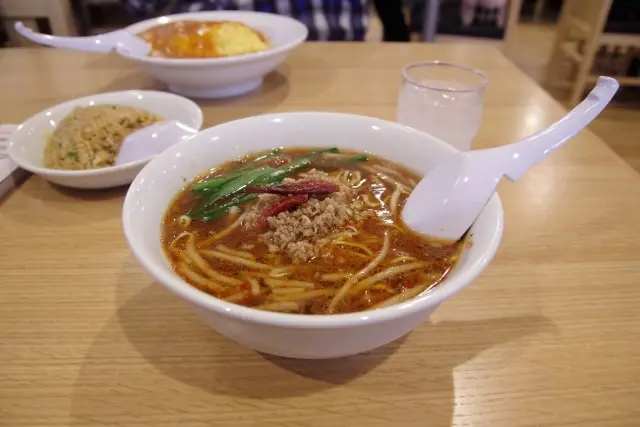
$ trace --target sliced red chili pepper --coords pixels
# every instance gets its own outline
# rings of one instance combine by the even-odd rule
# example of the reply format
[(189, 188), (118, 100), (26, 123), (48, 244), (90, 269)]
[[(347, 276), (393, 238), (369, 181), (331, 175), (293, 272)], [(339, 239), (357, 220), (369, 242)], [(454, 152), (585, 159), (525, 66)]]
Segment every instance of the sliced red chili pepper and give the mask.
[(268, 228), (267, 218), (277, 215), (290, 209), (303, 204), (307, 202), (309, 198), (309, 194), (300, 194), (298, 195), (292, 195), (281, 199), (277, 202), (268, 207), (264, 210), (262, 218), (257, 221), (256, 225), (257, 229), (263, 231)]
[(260, 185), (248, 186), (243, 190), (247, 193), (274, 194), (282, 195), (323, 194), (331, 194), (339, 191), (338, 185), (327, 181), (317, 180), (308, 180), (302, 181), (288, 183), (265, 185)]
[(280, 213), (288, 210), (294, 207), (298, 206), (307, 202), (309, 198), (309, 194), (300, 194), (298, 195), (293, 195), (283, 198), (277, 202), (265, 209), (264, 215), (267, 217), (276, 215)]

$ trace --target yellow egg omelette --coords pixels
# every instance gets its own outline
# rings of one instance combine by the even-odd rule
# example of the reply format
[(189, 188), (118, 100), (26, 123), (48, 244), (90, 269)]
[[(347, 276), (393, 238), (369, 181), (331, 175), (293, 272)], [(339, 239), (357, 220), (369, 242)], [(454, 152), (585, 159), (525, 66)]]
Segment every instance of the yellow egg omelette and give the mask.
[(153, 27), (143, 32), (139, 35), (152, 46), (151, 56), (174, 58), (210, 58), (236, 56), (263, 51), (270, 48), (267, 38), (260, 32), (240, 22), (230, 21), (185, 21), (174, 22)]

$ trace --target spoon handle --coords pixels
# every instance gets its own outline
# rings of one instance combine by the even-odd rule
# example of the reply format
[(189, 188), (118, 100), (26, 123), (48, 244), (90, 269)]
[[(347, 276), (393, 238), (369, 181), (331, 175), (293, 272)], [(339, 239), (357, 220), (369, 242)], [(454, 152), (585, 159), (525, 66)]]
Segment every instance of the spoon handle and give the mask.
[(596, 85), (583, 101), (559, 121), (549, 127), (526, 138), (508, 147), (509, 155), (509, 161), (506, 162), (504, 175), (511, 181), (516, 181), (530, 168), (574, 136), (598, 116), (609, 103), (619, 88), (619, 83), (615, 79), (608, 77), (599, 77)]
[(14, 28), (20, 35), (38, 44), (57, 48), (61, 48), (82, 51), (105, 53), (109, 52), (118, 46), (120, 37), (121, 30), (111, 32), (95, 36), (83, 37), (72, 37), (54, 36), (46, 34), (38, 33), (27, 27), (20, 21), (15, 23)]

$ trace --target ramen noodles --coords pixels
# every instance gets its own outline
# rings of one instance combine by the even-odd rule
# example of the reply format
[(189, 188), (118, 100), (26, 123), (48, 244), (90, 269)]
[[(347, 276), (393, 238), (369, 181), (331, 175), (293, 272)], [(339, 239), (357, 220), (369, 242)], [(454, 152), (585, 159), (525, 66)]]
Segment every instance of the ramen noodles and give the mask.
[(241, 160), (227, 163), (190, 182), (171, 204), (163, 221), (163, 246), (176, 273), (187, 282), (203, 291), (223, 300), (259, 309), (300, 314), (326, 314), (355, 312), (389, 306), (412, 298), (438, 285), (457, 263), (466, 239), (454, 242), (432, 240), (411, 231), (400, 221), (400, 212), (407, 197), (420, 178), (417, 174), (399, 165), (375, 156), (358, 153), (319, 148), (278, 150), (251, 155)]

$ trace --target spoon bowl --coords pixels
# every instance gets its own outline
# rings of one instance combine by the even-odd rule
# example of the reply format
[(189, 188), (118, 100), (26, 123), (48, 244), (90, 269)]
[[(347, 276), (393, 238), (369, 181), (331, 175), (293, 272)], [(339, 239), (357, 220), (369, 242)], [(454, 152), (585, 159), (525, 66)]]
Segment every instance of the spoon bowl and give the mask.
[(176, 120), (170, 120), (151, 125), (130, 134), (123, 141), (118, 152), (115, 162), (116, 166), (123, 165), (142, 160), (149, 159), (165, 150), (171, 146), (196, 134), (198, 130)]

